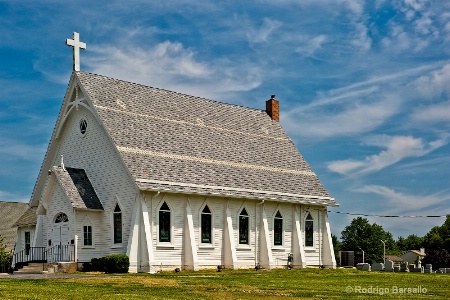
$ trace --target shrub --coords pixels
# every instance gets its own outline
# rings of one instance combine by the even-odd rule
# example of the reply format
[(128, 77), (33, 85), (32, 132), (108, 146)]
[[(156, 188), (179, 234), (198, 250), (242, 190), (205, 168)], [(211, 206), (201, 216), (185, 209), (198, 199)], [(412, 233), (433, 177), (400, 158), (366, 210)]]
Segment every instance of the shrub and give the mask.
[(104, 257), (102, 258), (93, 258), (91, 259), (90, 268), (91, 271), (97, 271), (104, 272), (105, 270), (105, 266)]
[(127, 255), (123, 254), (111, 254), (104, 257), (104, 261), (105, 271), (107, 273), (127, 273), (129, 268), (129, 258)]
[(90, 262), (84, 262), (82, 265), (82, 271), (84, 272), (88, 272), (93, 271), (92, 267), (92, 263)]
[(129, 268), (129, 259), (127, 255), (123, 254), (111, 254), (101, 258), (92, 258), (90, 263), (83, 263), (83, 271), (97, 271), (109, 273), (127, 273)]

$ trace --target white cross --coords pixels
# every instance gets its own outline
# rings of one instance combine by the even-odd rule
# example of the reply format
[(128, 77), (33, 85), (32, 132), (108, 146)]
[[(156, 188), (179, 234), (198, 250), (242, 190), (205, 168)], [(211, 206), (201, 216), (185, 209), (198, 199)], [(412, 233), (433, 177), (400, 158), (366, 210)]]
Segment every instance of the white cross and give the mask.
[(80, 71), (80, 49), (86, 49), (86, 43), (80, 42), (79, 39), (79, 33), (75, 32), (73, 32), (73, 39), (66, 39), (66, 45), (69, 46), (73, 47), (73, 70), (76, 71)]

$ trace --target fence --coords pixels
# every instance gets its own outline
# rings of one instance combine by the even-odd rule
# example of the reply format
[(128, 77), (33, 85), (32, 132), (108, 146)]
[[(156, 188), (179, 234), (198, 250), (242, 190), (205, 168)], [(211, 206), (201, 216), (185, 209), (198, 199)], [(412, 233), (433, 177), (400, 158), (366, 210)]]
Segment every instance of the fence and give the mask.
[[(14, 254), (12, 262), (16, 269), (21, 267), (31, 262), (53, 263), (54, 262), (66, 262), (75, 261), (75, 245), (57, 245), (48, 249), (45, 247), (29, 247), (19, 252)], [(4, 266), (9, 270), (11, 263), (9, 266)], [(1, 266), (0, 264), (0, 268), (4, 268)]]
[(57, 245), (53, 247), (46, 250), (47, 257), (47, 261), (48, 263), (59, 262), (68, 262), (75, 261), (75, 246), (73, 245)]

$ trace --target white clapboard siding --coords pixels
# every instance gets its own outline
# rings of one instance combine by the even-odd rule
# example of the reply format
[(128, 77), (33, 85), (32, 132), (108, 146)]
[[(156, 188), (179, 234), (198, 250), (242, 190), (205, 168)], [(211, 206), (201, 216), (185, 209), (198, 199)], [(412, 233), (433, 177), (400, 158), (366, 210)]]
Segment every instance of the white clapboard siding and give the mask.
[(309, 211), (314, 220), (314, 247), (310, 248), (310, 247), (305, 248), (305, 257), (307, 265), (315, 266), (319, 266), (323, 264), (323, 249), (322, 238), (323, 234), (322, 230), (327, 230), (323, 226), (323, 211), (309, 207), (302, 212), (302, 225), (304, 231), (304, 221), (307, 215), (306, 211)]
[(21, 226), (23, 227), (18, 227), (17, 232), (16, 242), (15, 247), (15, 253), (17, 253), (23, 250), (25, 250), (25, 232), (30, 232), (30, 242), (32, 243), (34, 237), (35, 231), (35, 227), (33, 226)]
[[(103, 212), (82, 211), (78, 211), (76, 214), (77, 227), (76, 228), (76, 234), (78, 237), (78, 262), (89, 262), (93, 258), (99, 258), (103, 256), (104, 252), (103, 248), (105, 247), (104, 242), (101, 238), (102, 228), (104, 227), (102, 223), (103, 219)], [(92, 246), (88, 246), (84, 245), (84, 226), (92, 226)]]
[[(78, 110), (73, 110), (69, 116), (60, 135), (60, 145), (57, 154), (53, 159), (53, 165), (60, 166), (62, 154), (64, 158), (65, 167), (79, 168), (85, 170), (104, 208), (104, 212), (98, 214), (97, 219), (100, 219), (93, 229), (96, 236), (96, 251), (91, 252), (97, 257), (113, 253), (125, 253), (129, 235), (133, 207), (137, 193), (137, 189), (128, 172), (121, 162), (120, 157), (114, 148), (110, 139), (92, 114), (85, 107), (79, 106)], [(123, 243), (119, 245), (113, 245), (112, 220), (112, 212), (118, 200), (122, 211), (123, 235)], [(79, 123), (82, 118), (87, 120), (87, 132), (83, 137), (79, 130)], [(53, 203), (51, 211), (47, 211), (48, 219), (53, 216), (54, 207), (60, 207)], [(81, 228), (82, 224), (78, 223), (76, 227)], [(76, 231), (71, 231), (73, 237)], [(88, 259), (88, 256), (83, 256), (83, 259)], [(67, 198), (61, 197), (65, 202)]]
[[(195, 240), (197, 248), (197, 254), (200, 267), (216, 267), (222, 264), (223, 233), (223, 231), (225, 210), (224, 199), (219, 197), (194, 197), (190, 196), (189, 199), (193, 215), (193, 220), (195, 232)], [(212, 213), (212, 244), (201, 244), (201, 217), (202, 211), (206, 204)]]

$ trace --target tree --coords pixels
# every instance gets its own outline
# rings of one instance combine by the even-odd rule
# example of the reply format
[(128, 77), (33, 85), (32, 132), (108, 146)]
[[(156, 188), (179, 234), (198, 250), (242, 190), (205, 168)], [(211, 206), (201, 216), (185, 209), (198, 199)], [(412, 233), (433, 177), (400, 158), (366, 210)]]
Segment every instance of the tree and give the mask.
[(405, 238), (401, 237), (398, 238), (396, 242), (397, 249), (401, 252), (404, 252), (410, 250), (418, 250), (423, 247), (424, 247), (424, 238), (418, 236), (414, 234), (411, 234)]
[(433, 250), (427, 251), (427, 255), (425, 257), (422, 261), (422, 265), (428, 264), (432, 264), (433, 269), (445, 268), (450, 267), (450, 254), (444, 249), (436, 249), (438, 250)]
[[(341, 238), (342, 242), (341, 249), (347, 251), (353, 251), (360, 253), (365, 252), (365, 261), (371, 263), (380, 262), (384, 260), (383, 255), (383, 244), (380, 240), (384, 240), (386, 245), (386, 254), (395, 250), (395, 243), (391, 233), (386, 231), (379, 225), (375, 223), (371, 225), (368, 220), (362, 217), (358, 217), (353, 219), (350, 225), (346, 227), (341, 233)], [(357, 260), (359, 262), (359, 254)]]
[(9, 252), (7, 251), (6, 246), (4, 243), (4, 239), (0, 234), (0, 266), (2, 266), (10, 262), (11, 256)]

